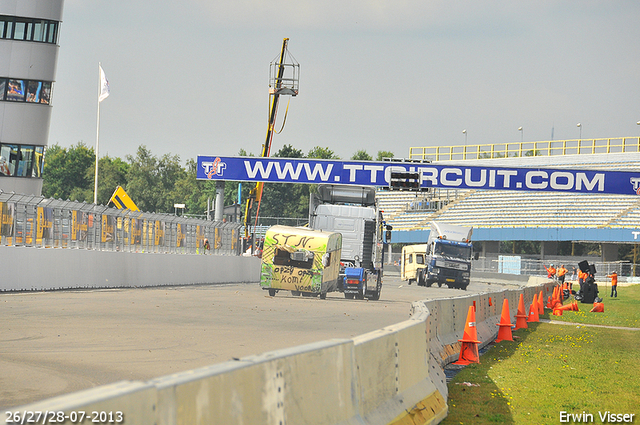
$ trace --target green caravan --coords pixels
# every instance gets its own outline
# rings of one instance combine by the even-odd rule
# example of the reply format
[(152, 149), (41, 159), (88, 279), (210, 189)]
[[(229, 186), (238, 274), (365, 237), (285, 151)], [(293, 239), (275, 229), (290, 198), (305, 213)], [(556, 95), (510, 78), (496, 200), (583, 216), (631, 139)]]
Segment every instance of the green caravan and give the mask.
[(328, 292), (342, 290), (342, 285), (339, 278), (342, 237), (340, 233), (319, 231), (306, 228), (282, 226), (277, 225), (268, 229), (265, 235), (262, 255), (261, 276), (260, 282), (262, 289), (268, 290), (271, 297), (281, 290), (288, 290), (295, 296), (320, 296), (323, 300)]

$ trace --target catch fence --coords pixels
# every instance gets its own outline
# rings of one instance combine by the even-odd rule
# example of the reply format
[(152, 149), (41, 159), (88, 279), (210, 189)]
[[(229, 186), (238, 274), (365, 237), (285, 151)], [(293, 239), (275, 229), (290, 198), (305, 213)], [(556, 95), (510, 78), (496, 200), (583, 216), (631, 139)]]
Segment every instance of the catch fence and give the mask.
[(241, 251), (240, 235), (242, 226), (238, 223), (216, 222), (159, 213), (152, 213), (111, 208), (105, 206), (46, 198), (39, 196), (0, 192), (0, 245), (44, 248), (62, 248), (149, 253), (204, 254), (205, 240), (208, 240), (210, 248), (206, 253), (222, 255), (239, 255)]

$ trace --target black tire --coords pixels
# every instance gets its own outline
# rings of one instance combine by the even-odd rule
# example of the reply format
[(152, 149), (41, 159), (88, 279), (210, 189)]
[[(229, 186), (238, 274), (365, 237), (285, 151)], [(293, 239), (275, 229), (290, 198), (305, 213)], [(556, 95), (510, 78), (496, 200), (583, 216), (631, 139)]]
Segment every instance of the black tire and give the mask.
[(324, 293), (320, 293), (320, 299), (324, 299), (322, 300), (326, 299), (327, 294), (325, 291)]
[(433, 284), (434, 283), (433, 280), (431, 280), (427, 279), (426, 283), (426, 287), (431, 287)]
[(418, 279), (418, 286), (426, 286), (425, 278), (423, 270), (419, 270), (417, 275)]
[(276, 290), (274, 289), (269, 289), (268, 292), (269, 292), (269, 296), (274, 297), (276, 293)]
[(291, 291), (292, 296), (299, 296), (301, 295), (300, 291)]
[(413, 279), (409, 279), (408, 281), (408, 285), (410, 285), (415, 281)]
[(366, 295), (366, 287), (363, 282), (363, 284), (361, 290), (356, 296), (356, 298), (360, 300), (364, 300)]

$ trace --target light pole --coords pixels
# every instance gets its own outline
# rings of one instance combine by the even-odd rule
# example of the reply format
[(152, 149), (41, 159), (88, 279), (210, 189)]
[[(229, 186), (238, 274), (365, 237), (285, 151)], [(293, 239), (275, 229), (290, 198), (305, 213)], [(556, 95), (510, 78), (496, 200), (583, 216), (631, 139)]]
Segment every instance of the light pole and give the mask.
[(467, 130), (465, 129), (461, 132), (464, 134), (465, 138), (465, 147), (467, 144)]
[(580, 136), (579, 135), (579, 140), (581, 140), (582, 127), (581, 123), (577, 123), (577, 127), (579, 128), (579, 132)]
[(521, 125), (518, 129), (518, 131), (522, 132), (521, 133), (521, 145), (523, 142), (523, 128)]

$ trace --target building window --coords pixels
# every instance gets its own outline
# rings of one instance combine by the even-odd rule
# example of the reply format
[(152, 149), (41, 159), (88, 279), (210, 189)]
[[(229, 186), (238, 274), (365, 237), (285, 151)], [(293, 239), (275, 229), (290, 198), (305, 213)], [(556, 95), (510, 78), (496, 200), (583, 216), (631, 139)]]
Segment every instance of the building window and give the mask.
[(8, 79), (7, 86), (6, 100), (11, 101), (25, 101), (25, 85), (24, 80), (14, 79)]
[(41, 42), (53, 44), (57, 44), (58, 22), (34, 18), (27, 18), (12, 16), (0, 15), (0, 39), (9, 39), (27, 41)]
[(42, 171), (44, 147), (31, 145), (5, 144), (0, 144), (0, 176), (19, 177), (42, 177)]
[(0, 101), (27, 102), (31, 103), (50, 104), (52, 82), (31, 80), (15, 79), (0, 77)]

